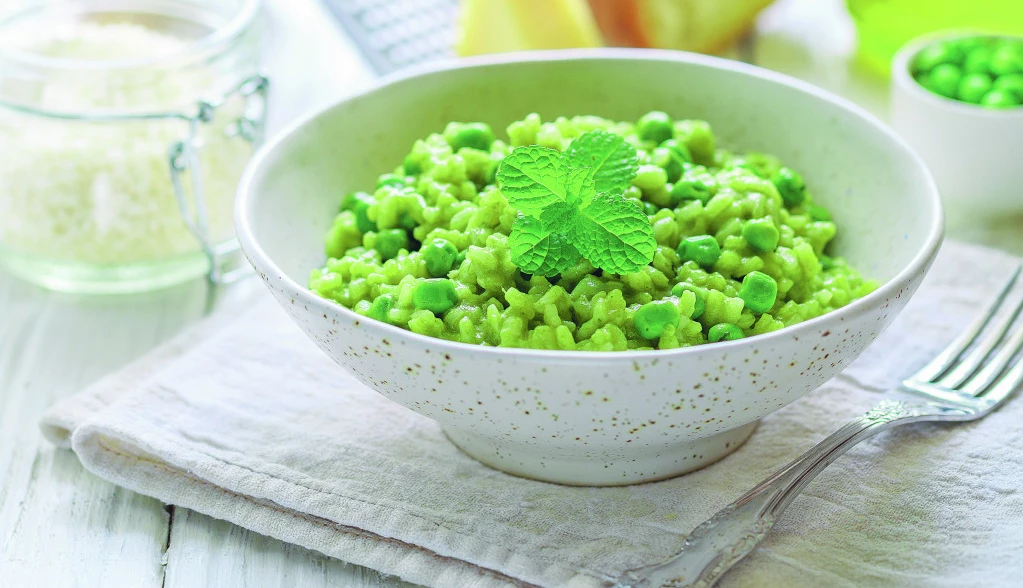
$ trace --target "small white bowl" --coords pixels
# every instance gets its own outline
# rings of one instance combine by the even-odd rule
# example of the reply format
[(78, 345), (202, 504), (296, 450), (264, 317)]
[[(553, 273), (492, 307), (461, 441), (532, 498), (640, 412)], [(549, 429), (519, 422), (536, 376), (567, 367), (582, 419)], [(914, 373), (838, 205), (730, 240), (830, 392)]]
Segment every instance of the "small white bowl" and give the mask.
[[(674, 51), (598, 50), (491, 56), (395, 76), (298, 124), (264, 146), (246, 172), (238, 195), (236, 224), (243, 251), (283, 307), (325, 352), (377, 392), (441, 423), (452, 441), (470, 455), (495, 468), (528, 477), (567, 484), (608, 485), (658, 480), (699, 468), (733, 451), (751, 434), (757, 420), (817, 388), (853, 361), (895, 317), (916, 289), (935, 256), (943, 234), (939, 197), (924, 164), (896, 135), (864, 111), (839, 98), (791, 78), (732, 61)], [(773, 152), (804, 175), (816, 198), (833, 213), (841, 229), (833, 250), (882, 284), (878, 290), (832, 313), (779, 331), (736, 341), (665, 351), (607, 352), (562, 352), (475, 346), (431, 338), (363, 317), (307, 290), (309, 270), (324, 264), (323, 239), (343, 193), (364, 188), (402, 159), (414, 140), (443, 129), (448, 120), (485, 121), (498, 131), (534, 110), (546, 118), (587, 113), (630, 121), (654, 109), (710, 121), (722, 143), (741, 149)]]
[(926, 162), (937, 184), (944, 203), (950, 226), (964, 226), (1000, 216), (1023, 214), (1023, 107), (1008, 109), (991, 109), (943, 97), (923, 88), (913, 77), (910, 69), (914, 57), (924, 48), (935, 42), (979, 35), (975, 33), (956, 32), (925, 36), (908, 43), (897, 52), (893, 62), (891, 90), (891, 122), (893, 127)]

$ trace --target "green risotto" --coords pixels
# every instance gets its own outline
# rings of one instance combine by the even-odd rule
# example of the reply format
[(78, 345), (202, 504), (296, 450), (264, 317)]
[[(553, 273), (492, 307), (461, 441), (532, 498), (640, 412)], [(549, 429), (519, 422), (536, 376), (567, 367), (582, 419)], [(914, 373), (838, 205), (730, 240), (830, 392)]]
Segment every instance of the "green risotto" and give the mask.
[(697, 120), (673, 120), (663, 112), (650, 112), (633, 124), (584, 115), (544, 123), (536, 113), (507, 127), (508, 142), (503, 142), (483, 123), (450, 123), (444, 131), (416, 142), (402, 163), (379, 178), (373, 191), (345, 194), (326, 238), (326, 265), (311, 272), (310, 289), (367, 317), (432, 337), (480, 345), (544, 349), (604, 351), (675, 348), (752, 336), (780, 329), (834, 310), (877, 288), (840, 258), (824, 254), (837, 229), (827, 209), (815, 204), (800, 175), (770, 155), (735, 153), (719, 147), (708, 123)]

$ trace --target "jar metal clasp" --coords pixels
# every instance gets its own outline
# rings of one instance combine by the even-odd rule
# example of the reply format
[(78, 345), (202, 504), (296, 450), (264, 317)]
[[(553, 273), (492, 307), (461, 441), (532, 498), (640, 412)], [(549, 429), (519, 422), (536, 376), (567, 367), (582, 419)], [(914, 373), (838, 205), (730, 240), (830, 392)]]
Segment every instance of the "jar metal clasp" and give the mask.
[[(200, 127), (212, 121), (218, 108), (230, 99), (240, 95), (245, 101), (245, 107), (241, 116), (228, 127), (228, 133), (254, 145), (262, 140), (266, 117), (266, 98), (270, 80), (264, 75), (257, 74), (247, 78), (215, 100), (200, 101), (194, 113), (186, 118), (188, 123), (188, 134), (184, 139), (172, 144), (169, 153), (170, 174), (175, 196), (182, 219), (190, 233), (195, 237), (209, 263), (208, 282), (213, 285), (223, 285), (235, 282), (252, 273), (248, 266), (231, 267), (231, 260), (238, 251), (238, 246), (233, 241), (217, 245), (211, 237), (198, 155), (198, 138)], [(185, 188), (186, 174), (191, 188), (191, 199)]]

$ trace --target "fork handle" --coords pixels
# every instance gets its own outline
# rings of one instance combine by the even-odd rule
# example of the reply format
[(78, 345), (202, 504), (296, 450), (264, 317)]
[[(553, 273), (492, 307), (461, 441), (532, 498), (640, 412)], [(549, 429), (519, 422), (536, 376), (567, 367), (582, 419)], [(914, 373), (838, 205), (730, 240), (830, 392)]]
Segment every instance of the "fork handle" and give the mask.
[(717, 513), (694, 530), (684, 542), (681, 552), (664, 563), (631, 570), (624, 575), (630, 582), (619, 582), (618, 588), (658, 586), (687, 587), (708, 587), (713, 585), (721, 576), (753, 550), (765, 536), (785, 509), (804, 487), (837, 458), (861, 441), (897, 425), (926, 420), (936, 420), (934, 406), (885, 400), (862, 416), (850, 422), (762, 482), (749, 492)]

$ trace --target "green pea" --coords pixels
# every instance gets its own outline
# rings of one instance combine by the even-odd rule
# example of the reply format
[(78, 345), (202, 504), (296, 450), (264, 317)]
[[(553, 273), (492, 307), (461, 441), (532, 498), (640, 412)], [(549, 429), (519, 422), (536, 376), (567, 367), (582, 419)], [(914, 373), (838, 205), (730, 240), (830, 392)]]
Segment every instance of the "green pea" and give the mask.
[(652, 111), (643, 116), (637, 121), (636, 130), (638, 135), (641, 140), (654, 142), (659, 144), (673, 138), (674, 132), (674, 124), (672, 119), (666, 113), (659, 111)]
[(690, 318), (694, 320), (699, 318), (705, 312), (706, 306), (705, 295), (698, 288), (687, 283), (679, 283), (672, 286), (671, 293), (673, 296), (680, 297), (684, 291), (690, 291), (694, 293), (695, 297), (695, 301), (694, 310)]
[(398, 224), (403, 228), (409, 231), (411, 231), (418, 226), (418, 222), (416, 220), (409, 212), (406, 211), (401, 213), (399, 219)]
[(829, 211), (825, 208), (814, 204), (809, 206), (808, 210), (811, 220), (820, 222), (821, 221), (832, 221), (832, 217)]
[(919, 73), (931, 71), (938, 66), (944, 64), (952, 64), (957, 65), (963, 63), (966, 56), (962, 49), (958, 46), (949, 42), (941, 42), (930, 45), (919, 52), (913, 62), (913, 69), (914, 73)]
[(656, 192), (664, 189), (667, 183), (667, 174), (664, 169), (652, 164), (641, 164), (636, 174), (632, 180), (632, 185), (640, 188), (641, 193), (648, 192)]
[(397, 256), (402, 249), (408, 249), (409, 245), (409, 240), (406, 231), (402, 229), (386, 229), (378, 233), (376, 239), (374, 249), (380, 252), (384, 260), (392, 259)]
[(377, 230), (376, 224), (368, 218), (368, 208), (376, 202), (372, 196), (364, 192), (356, 192), (346, 196), (342, 201), (341, 206), (341, 211), (350, 210), (355, 213), (356, 222), (356, 226), (360, 232), (365, 233)]
[(451, 146), (456, 151), (462, 148), (471, 148), (483, 151), (489, 151), (491, 146), (495, 139), (494, 135), (488, 124), (476, 122), (464, 124), (455, 133)]
[(670, 193), (670, 200), (673, 206), (675, 206), (684, 201), (693, 200), (699, 200), (705, 204), (712, 198), (713, 194), (712, 188), (702, 181), (695, 179), (687, 179), (683, 178), (675, 182)]
[(457, 304), (458, 299), (453, 282), (447, 279), (426, 279), (417, 283), (413, 290), (413, 306), (419, 310), (428, 310), (439, 316)]
[(386, 186), (405, 187), (405, 182), (404, 178), (395, 174), (385, 174), (380, 176), (376, 185), (376, 189)]
[(971, 37), (965, 37), (957, 39), (955, 42), (968, 58), (970, 53), (979, 48), (991, 46), (991, 38), (982, 36), (975, 36)]
[(779, 231), (772, 220), (766, 219), (755, 219), (745, 222), (742, 228), (742, 237), (754, 251), (761, 252), (773, 251), (777, 248), (780, 236)]
[(462, 265), (466, 258), (466, 251), (463, 250), (459, 252), (457, 256), (453, 265), (453, 269), (457, 269)]
[(934, 93), (938, 94), (945, 97), (955, 99), (958, 88), (962, 75), (960, 69), (954, 65), (946, 63), (937, 66), (926, 75), (920, 81), (923, 86)]
[(768, 275), (758, 271), (752, 271), (744, 277), (739, 292), (739, 298), (743, 299), (747, 308), (754, 312), (761, 313), (769, 311), (774, 305), (777, 299), (778, 285), (776, 281)]
[(353, 192), (345, 195), (342, 199), (340, 205), (340, 211), (354, 211), (356, 201), (360, 196), (369, 198), (373, 198), (364, 192)]
[(685, 162), (677, 153), (667, 148), (659, 147), (654, 149), (651, 158), (654, 164), (665, 170), (667, 178), (667, 182), (672, 183), (677, 181), (683, 175), (683, 165)]
[(669, 149), (675, 153), (681, 158), (683, 162), (689, 163), (693, 162), (691, 153), (686, 145), (672, 138), (660, 143), (660, 147)]
[(677, 326), (680, 319), (680, 314), (676, 305), (671, 300), (659, 300), (642, 305), (636, 312), (634, 316), (634, 324), (638, 333), (646, 339), (652, 339), (660, 337), (668, 326)]
[(422, 169), (419, 163), (409, 154), (403, 161), (403, 171), (406, 176), (414, 176), (422, 173)]
[(721, 341), (730, 341), (745, 338), (742, 330), (736, 325), (729, 323), (720, 323), (711, 327), (708, 332), (708, 340), (713, 343)]
[(784, 204), (789, 207), (799, 206), (805, 201), (806, 195), (806, 188), (805, 183), (801, 175), (790, 168), (786, 167), (781, 167), (774, 175), (771, 180), (778, 190), (782, 198)]
[(370, 307), (367, 316), (373, 319), (384, 322), (389, 322), (389, 313), (393, 306), (393, 297), (389, 294), (384, 294), (375, 298)]
[(442, 277), (447, 275), (454, 266), (459, 254), (458, 250), (453, 244), (446, 240), (441, 238), (436, 238), (422, 248), (421, 252), (424, 260), (427, 271), (432, 277)]
[(992, 87), (992, 80), (986, 73), (973, 73), (963, 76), (958, 86), (957, 95), (958, 99), (964, 102), (976, 104), (980, 102), (983, 97)]
[(643, 201), (641, 203), (644, 213), (648, 216), (652, 216), (656, 214), (661, 208), (651, 202)]
[(688, 237), (682, 240), (679, 245), (677, 251), (682, 261), (693, 261), (702, 267), (708, 268), (714, 265), (721, 255), (721, 251), (720, 246), (715, 238), (709, 235)]
[(963, 66), (963, 71), (968, 74), (981, 73), (990, 73), (990, 64), (994, 51), (990, 47), (982, 46), (970, 51), (965, 60)]
[(747, 170), (754, 175), (758, 177), (763, 177), (763, 176), (759, 168), (754, 164), (750, 162), (743, 162), (735, 167), (740, 168)]
[(992, 90), (984, 95), (980, 102), (984, 106), (992, 108), (1011, 108), (1018, 105), (1022, 102), (1015, 94), (1010, 91), (1004, 90)]
[(998, 77), (993, 84), (993, 89), (1007, 91), (1013, 93), (1019, 101), (1023, 101), (1023, 74), (1007, 74)]
[(1004, 44), (995, 50), (991, 58), (990, 65), (990, 71), (997, 76), (1023, 73), (1023, 49), (1011, 44)]

